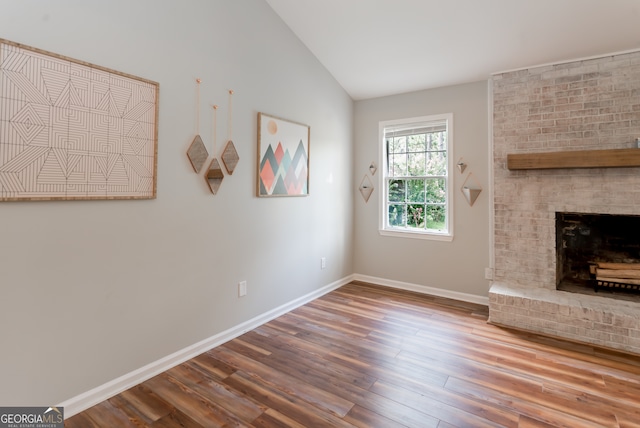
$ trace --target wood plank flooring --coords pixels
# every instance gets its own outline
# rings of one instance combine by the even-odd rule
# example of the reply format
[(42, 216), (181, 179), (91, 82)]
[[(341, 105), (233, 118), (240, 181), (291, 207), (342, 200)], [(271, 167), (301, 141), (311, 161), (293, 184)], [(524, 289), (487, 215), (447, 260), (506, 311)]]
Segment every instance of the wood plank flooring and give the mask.
[(526, 428), (559, 427), (640, 427), (640, 358), (619, 353), (487, 325), (487, 307), (359, 283), (351, 283), (66, 420), (66, 427), (148, 427), (152, 428), (237, 426), (242, 427), (516, 427)]

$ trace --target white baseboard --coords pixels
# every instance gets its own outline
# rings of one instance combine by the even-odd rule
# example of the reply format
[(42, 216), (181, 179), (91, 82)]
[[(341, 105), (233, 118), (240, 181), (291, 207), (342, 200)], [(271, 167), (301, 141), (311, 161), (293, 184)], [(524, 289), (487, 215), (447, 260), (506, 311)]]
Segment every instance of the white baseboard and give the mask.
[(97, 387), (62, 402), (57, 406), (64, 407), (65, 417), (70, 417), (114, 396), (163, 372), (243, 334), (269, 321), (309, 302), (350, 282), (355, 278), (351, 275), (276, 308), (238, 325), (171, 354)]
[(489, 306), (489, 300), (488, 296), (481, 296), (458, 292), (437, 288), (427, 286), (408, 283), (392, 280), (358, 274), (353, 274), (353, 280), (355, 280), (388, 287), (416, 292), (441, 297), (478, 304)]

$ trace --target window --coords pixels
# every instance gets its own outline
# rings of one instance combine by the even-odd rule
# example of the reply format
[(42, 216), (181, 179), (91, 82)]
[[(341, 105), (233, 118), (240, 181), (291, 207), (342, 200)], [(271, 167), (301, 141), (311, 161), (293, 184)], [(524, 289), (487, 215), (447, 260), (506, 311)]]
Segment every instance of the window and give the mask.
[(450, 189), (449, 174), (451, 170), (452, 114), (380, 122), (382, 170), (381, 176), (383, 193), (381, 211), (381, 234), (445, 240), (453, 240)]

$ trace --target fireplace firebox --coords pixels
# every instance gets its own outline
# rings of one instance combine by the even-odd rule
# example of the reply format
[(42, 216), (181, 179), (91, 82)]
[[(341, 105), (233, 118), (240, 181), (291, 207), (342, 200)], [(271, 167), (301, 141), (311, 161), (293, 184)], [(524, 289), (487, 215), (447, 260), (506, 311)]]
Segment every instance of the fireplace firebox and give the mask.
[[(640, 216), (629, 215), (592, 214), (557, 212), (556, 217), (556, 288), (560, 290), (590, 294), (597, 292), (606, 297), (618, 297), (638, 293), (638, 286), (632, 283), (640, 281)], [(596, 281), (595, 267), (599, 263), (607, 267), (616, 266), (627, 271), (627, 267), (638, 269), (638, 280), (632, 279), (633, 275), (623, 275), (626, 279), (617, 279), (613, 281)], [(626, 282), (628, 286), (617, 286)]]

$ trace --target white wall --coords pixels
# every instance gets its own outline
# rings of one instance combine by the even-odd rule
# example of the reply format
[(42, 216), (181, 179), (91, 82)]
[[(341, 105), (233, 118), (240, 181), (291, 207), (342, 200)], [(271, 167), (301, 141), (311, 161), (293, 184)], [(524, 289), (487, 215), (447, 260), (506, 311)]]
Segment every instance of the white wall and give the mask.
[[(462, 175), (456, 168), (452, 171), (454, 194), (454, 240), (450, 242), (382, 236), (378, 233), (380, 194), (380, 171), (373, 177), (375, 189), (367, 204), (358, 194), (355, 201), (355, 241), (354, 266), (356, 274), (378, 280), (399, 282), (406, 286), (431, 287), (444, 290), (444, 294), (459, 293), (486, 298), (490, 282), (484, 279), (484, 268), (490, 266), (489, 224), (489, 192), (488, 95), (487, 82), (479, 82), (355, 102), (355, 150), (354, 181), (358, 187), (371, 161), (379, 162), (378, 122), (389, 120), (453, 112), (454, 132), (453, 158), (455, 163), (461, 158), (469, 165)], [(460, 189), (470, 173), (484, 189), (472, 207), (466, 201)]]
[[(52, 405), (74, 396), (352, 274), (353, 170), (353, 101), (262, 0), (190, 0), (186, 1), (152, 0), (0, 0), (0, 37), (160, 82), (158, 196), (154, 201), (0, 202), (1, 239), (0, 266), (0, 405)], [(311, 125), (310, 196), (303, 198), (255, 198), (257, 113), (261, 111)], [(185, 152), (195, 133), (195, 77), (202, 77), (201, 96), (203, 106), (214, 103), (221, 105), (218, 117), (218, 148), (227, 136), (227, 90), (233, 88), (233, 138), (241, 160), (233, 175), (225, 178), (217, 195), (211, 195), (201, 175), (194, 174)], [(211, 148), (211, 109), (202, 107), (200, 133)], [(248, 281), (248, 296), (238, 299), (236, 285), (239, 280)], [(320, 271), (321, 256), (327, 257), (327, 269)]]

